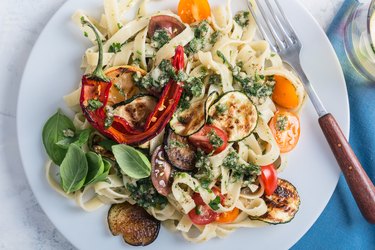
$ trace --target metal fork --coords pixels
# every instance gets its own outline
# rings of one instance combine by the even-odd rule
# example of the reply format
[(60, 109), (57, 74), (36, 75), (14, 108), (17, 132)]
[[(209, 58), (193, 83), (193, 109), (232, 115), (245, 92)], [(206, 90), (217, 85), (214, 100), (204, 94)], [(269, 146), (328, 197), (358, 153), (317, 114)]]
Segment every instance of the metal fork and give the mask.
[(250, 11), (254, 18), (263, 37), (269, 42), (272, 49), (280, 55), (284, 62), (290, 65), (299, 76), (309, 97), (319, 116), (319, 124), (344, 175), (352, 193), (363, 216), (371, 223), (375, 224), (375, 187), (365, 172), (335, 119), (325, 108), (305, 73), (300, 62), (300, 54), (302, 45), (296, 33), (287, 18), (278, 0), (273, 0), (273, 4), (268, 0), (255, 0), (256, 6), (252, 5), (251, 1), (246, 0)]

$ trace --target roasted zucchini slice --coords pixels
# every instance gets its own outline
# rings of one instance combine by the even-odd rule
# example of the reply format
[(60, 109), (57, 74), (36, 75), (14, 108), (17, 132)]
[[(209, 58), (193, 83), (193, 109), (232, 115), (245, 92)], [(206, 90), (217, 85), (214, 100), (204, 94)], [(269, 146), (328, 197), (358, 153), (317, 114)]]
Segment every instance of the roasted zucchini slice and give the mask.
[(300, 198), (296, 188), (289, 182), (283, 179), (278, 179), (278, 186), (274, 193), (270, 196), (265, 196), (263, 197), (266, 203), (268, 208), (267, 213), (255, 219), (271, 224), (278, 224), (287, 223), (291, 221), (294, 217), (297, 212), (298, 212), (300, 203)]
[(256, 127), (258, 119), (258, 114), (257, 110), (255, 106), (252, 102), (247, 96), (247, 95), (239, 91), (232, 91), (224, 94), (209, 108), (208, 115), (208, 119), (210, 123), (220, 128), (226, 132), (228, 136), (229, 142), (233, 142), (240, 141), (244, 139), (250, 135)]
[(134, 85), (133, 74), (137, 72), (144, 76), (146, 73), (145, 71), (139, 68), (132, 66), (120, 66), (118, 67), (113, 67), (108, 69), (105, 73), (107, 77), (111, 80), (112, 84), (109, 95), (108, 101), (109, 105), (114, 105), (126, 100), (130, 98), (139, 93), (139, 90), (135, 84)]
[(166, 157), (169, 163), (170, 163), (176, 168), (185, 171), (191, 171), (195, 169), (196, 155), (196, 148), (190, 144), (188, 138), (180, 136), (175, 133), (170, 129), (167, 129), (164, 138), (164, 149), (166, 153)]
[(177, 110), (173, 116), (170, 122), (170, 126), (173, 131), (177, 134), (181, 136), (187, 137), (198, 132), (206, 123), (208, 109), (212, 104), (218, 97), (218, 92), (213, 92), (206, 98), (201, 99), (196, 101), (192, 103), (188, 109), (181, 111)]
[(198, 100), (190, 104), (190, 108), (183, 110), (177, 110), (173, 116), (170, 122), (170, 127), (176, 134), (187, 137), (197, 132), (204, 126), (205, 122), (205, 100)]
[(141, 207), (137, 205), (132, 205), (126, 201), (125, 203), (112, 205), (109, 210), (107, 218), (110, 231), (115, 236), (122, 235), (125, 242), (131, 245), (136, 246), (145, 246), (150, 244), (157, 238), (160, 228), (160, 222), (146, 212), (146, 210)]
[(155, 97), (148, 95), (138, 95), (125, 102), (118, 103), (120, 104), (114, 106), (114, 115), (121, 117), (127, 121), (131, 127), (139, 130), (143, 129), (145, 124), (148, 117), (154, 110), (157, 104), (157, 100)]

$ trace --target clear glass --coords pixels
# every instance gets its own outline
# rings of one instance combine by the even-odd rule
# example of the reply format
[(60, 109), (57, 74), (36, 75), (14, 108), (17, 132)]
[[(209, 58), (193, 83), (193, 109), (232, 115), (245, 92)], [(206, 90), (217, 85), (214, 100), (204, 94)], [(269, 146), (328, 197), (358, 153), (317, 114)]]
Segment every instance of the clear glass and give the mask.
[(370, 80), (375, 82), (375, 48), (373, 42), (375, 38), (371, 36), (371, 29), (375, 29), (371, 23), (371, 19), (374, 14), (375, 6), (375, 0), (373, 0), (369, 3), (358, 3), (358, 5), (352, 7), (351, 13), (346, 24), (345, 31), (345, 49), (351, 62), (357, 70), (359, 72), (365, 77)]

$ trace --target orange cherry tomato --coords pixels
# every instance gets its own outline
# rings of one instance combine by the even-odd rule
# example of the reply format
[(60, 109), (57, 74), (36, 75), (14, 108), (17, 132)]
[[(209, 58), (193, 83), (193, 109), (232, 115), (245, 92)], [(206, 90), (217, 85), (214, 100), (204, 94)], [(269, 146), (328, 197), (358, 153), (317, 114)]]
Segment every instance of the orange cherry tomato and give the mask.
[(261, 168), (261, 179), (264, 185), (264, 191), (267, 196), (272, 195), (275, 191), (278, 185), (278, 179), (276, 170), (273, 164), (269, 164), (271, 165), (263, 166)]
[(274, 78), (276, 83), (274, 89), (272, 97), (273, 101), (282, 108), (291, 109), (298, 107), (299, 101), (295, 86), (286, 78), (275, 74)]
[(189, 24), (207, 19), (211, 14), (211, 11), (210, 6), (207, 0), (180, 0), (178, 7), (178, 14), (181, 18), (184, 23), (188, 23)]
[(220, 213), (218, 216), (216, 220), (216, 222), (221, 223), (230, 223), (234, 221), (235, 221), (238, 216), (240, 212), (241, 211), (237, 208), (234, 208), (232, 211), (228, 212)]
[[(230, 223), (234, 221), (238, 216), (240, 212), (241, 211), (237, 208), (234, 208), (232, 211), (220, 213), (218, 215), (216, 218), (216, 222), (221, 223)], [(212, 190), (215, 194), (216, 195), (220, 197), (220, 202), (223, 206), (226, 198), (225, 196), (221, 194), (220, 189), (216, 187), (215, 186)]]
[(291, 112), (278, 110), (275, 115), (270, 122), (269, 126), (278, 145), (282, 154), (290, 151), (295, 148), (299, 140), (300, 134), (300, 122), (298, 116)]

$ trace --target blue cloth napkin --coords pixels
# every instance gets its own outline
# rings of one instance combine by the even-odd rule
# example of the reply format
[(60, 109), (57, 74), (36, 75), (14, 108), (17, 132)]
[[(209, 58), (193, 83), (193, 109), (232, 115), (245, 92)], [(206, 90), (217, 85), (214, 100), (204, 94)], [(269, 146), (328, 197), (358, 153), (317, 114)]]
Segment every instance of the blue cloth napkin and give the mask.
[[(375, 182), (375, 83), (368, 82), (367, 80), (357, 73), (347, 58), (344, 46), (344, 28), (350, 9), (357, 4), (355, 0), (346, 0), (335, 18), (328, 31), (328, 36), (335, 49), (341, 63), (345, 76), (349, 95), (351, 120), (350, 141), (353, 148), (371, 180)], [(329, 203), (317, 221), (301, 240), (292, 247), (293, 250), (300, 249), (375, 249), (375, 225), (368, 224), (362, 216), (352, 196), (343, 176), (341, 176), (337, 187)]]

